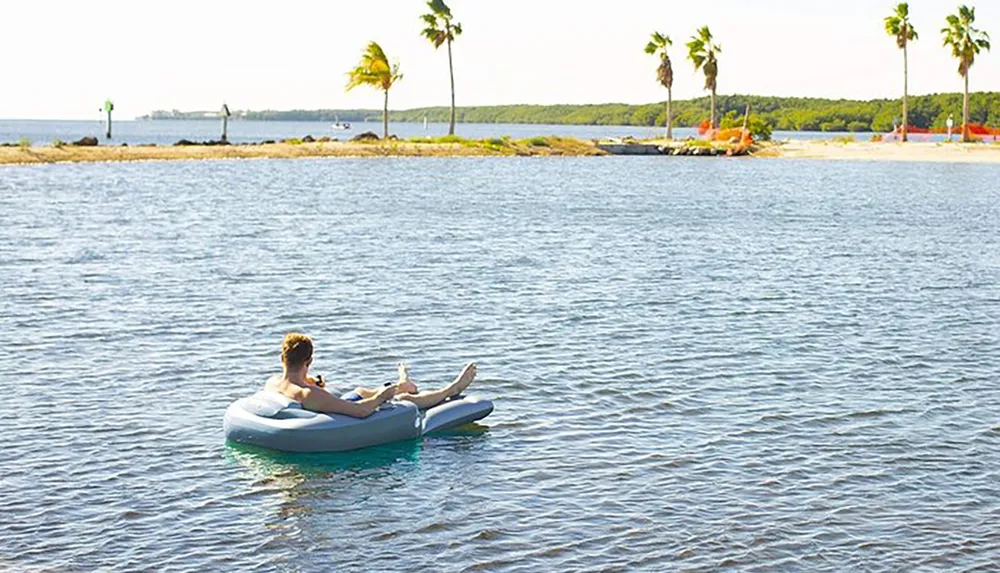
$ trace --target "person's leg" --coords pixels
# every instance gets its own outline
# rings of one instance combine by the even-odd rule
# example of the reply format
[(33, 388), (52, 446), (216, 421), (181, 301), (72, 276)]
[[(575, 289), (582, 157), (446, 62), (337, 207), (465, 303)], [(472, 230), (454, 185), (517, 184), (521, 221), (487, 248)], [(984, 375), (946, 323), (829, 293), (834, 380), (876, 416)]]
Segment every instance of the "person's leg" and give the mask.
[(408, 401), (413, 403), (422, 409), (429, 408), (439, 404), (449, 398), (462, 393), (472, 382), (476, 376), (477, 366), (473, 361), (466, 365), (455, 379), (448, 385), (438, 390), (415, 393), (396, 394), (395, 399)]
[(356, 387), (353, 392), (360, 396), (362, 400), (363, 399), (367, 399), (372, 397), (376, 395), (380, 390), (362, 387)]
[[(414, 395), (419, 393), (417, 386), (409, 377), (409, 372), (407, 366), (402, 363), (398, 363), (398, 369), (399, 377), (397, 383), (387, 382), (385, 386), (396, 385), (396, 395), (399, 396), (410, 394)], [(363, 387), (357, 387), (352, 391), (362, 399), (368, 399), (378, 394), (383, 389), (379, 388), (376, 389)]]
[[(400, 362), (398, 365), (398, 379), (395, 383), (387, 382), (384, 386), (395, 385), (396, 389), (396, 395), (399, 396), (410, 394), (414, 395), (419, 393), (418, 387), (409, 377), (408, 367), (404, 364)], [(381, 388), (375, 389), (362, 387), (354, 388), (354, 393), (361, 397), (361, 399), (366, 399), (374, 396), (382, 390)]]

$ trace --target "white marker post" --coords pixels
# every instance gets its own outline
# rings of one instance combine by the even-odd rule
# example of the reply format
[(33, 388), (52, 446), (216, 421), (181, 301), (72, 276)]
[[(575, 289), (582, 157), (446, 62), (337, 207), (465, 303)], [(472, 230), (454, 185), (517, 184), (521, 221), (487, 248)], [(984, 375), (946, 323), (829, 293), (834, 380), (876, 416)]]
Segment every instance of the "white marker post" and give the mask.
[(953, 133), (954, 121), (952, 115), (949, 116), (946, 122), (948, 135), (948, 141), (952, 143), (953, 137)]

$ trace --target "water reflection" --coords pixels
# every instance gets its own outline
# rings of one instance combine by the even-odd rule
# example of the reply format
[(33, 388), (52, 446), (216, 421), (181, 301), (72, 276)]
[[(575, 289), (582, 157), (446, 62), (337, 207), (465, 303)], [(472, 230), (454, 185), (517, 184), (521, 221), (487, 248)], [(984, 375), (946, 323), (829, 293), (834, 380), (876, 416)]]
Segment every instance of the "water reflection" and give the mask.
[(307, 479), (328, 479), (337, 474), (371, 477), (387, 474), (391, 470), (405, 470), (417, 467), (424, 444), (449, 444), (453, 451), (469, 450), (488, 435), (489, 426), (478, 423), (469, 423), (457, 428), (436, 432), (422, 438), (346, 452), (308, 453), (285, 452), (227, 441), (225, 455), (227, 460), (244, 466), (254, 477), (254, 482), (262, 484), (291, 480), (297, 484)]
[(419, 438), (361, 450), (346, 452), (314, 453), (302, 453), (284, 452), (248, 445), (226, 442), (226, 459), (242, 464), (255, 478), (255, 482), (279, 481), (292, 476), (299, 482), (308, 479), (323, 479), (337, 473), (370, 473), (380, 470), (386, 471), (393, 466), (399, 464), (416, 464), (419, 460), (419, 454), (422, 446)]

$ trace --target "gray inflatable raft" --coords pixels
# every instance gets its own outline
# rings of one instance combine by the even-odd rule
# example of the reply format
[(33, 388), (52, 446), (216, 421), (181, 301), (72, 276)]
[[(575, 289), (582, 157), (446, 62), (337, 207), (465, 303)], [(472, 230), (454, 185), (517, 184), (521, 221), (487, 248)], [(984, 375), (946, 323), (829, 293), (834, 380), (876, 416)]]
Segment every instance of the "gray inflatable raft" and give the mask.
[(388, 402), (367, 418), (355, 418), (343, 415), (319, 413), (303, 409), (299, 404), (279, 393), (268, 391), (261, 391), (251, 396), (238, 400), (228, 407), (224, 417), (224, 431), (226, 439), (234, 442), (290, 452), (331, 452), (351, 450), (398, 441), (412, 439), (437, 431), (447, 430), (484, 418), (492, 412), (494, 406), (490, 400), (473, 396), (458, 396), (423, 412), (410, 402)]

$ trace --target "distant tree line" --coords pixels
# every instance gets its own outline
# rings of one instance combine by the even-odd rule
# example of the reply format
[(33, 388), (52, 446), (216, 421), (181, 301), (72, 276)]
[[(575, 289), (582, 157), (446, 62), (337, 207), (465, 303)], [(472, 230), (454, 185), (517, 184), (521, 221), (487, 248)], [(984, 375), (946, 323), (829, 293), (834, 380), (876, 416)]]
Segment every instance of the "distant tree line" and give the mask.
[[(901, 122), (899, 98), (864, 101), (734, 95), (720, 95), (716, 97), (719, 117), (741, 117), (747, 104), (751, 104), (751, 118), (764, 122), (774, 131), (817, 131), (888, 132)], [(462, 123), (516, 123), (541, 124), (663, 126), (665, 119), (664, 101), (641, 105), (615, 104), (571, 105), (519, 105), (462, 107), (456, 108), (457, 122)], [(910, 125), (920, 128), (943, 128), (950, 114), (958, 125), (962, 120), (963, 93), (909, 96), (908, 117)], [(381, 110), (299, 110), (277, 111), (239, 111), (233, 115), (240, 119), (270, 121), (358, 121), (381, 119)], [(970, 123), (1000, 128), (1000, 92), (970, 93)], [(675, 126), (697, 127), (710, 113), (710, 96), (673, 102), (673, 122)], [(397, 121), (420, 122), (426, 117), (428, 121), (449, 123), (451, 111), (449, 106), (393, 111), (393, 116)], [(148, 119), (202, 119), (204, 112), (151, 112)]]
[[(888, 99), (865, 101), (732, 95), (718, 95), (716, 103), (719, 117), (735, 115), (741, 117), (747, 104), (751, 105), (751, 118), (760, 119), (776, 131), (822, 131), (887, 132), (901, 122), (899, 99)], [(542, 123), (555, 124), (663, 126), (665, 118), (664, 102), (641, 105), (611, 104), (585, 105), (556, 105), (550, 106), (522, 105), (457, 108), (458, 121), (468, 123)], [(949, 116), (953, 114), (956, 124), (961, 123), (962, 93), (910, 96), (908, 113), (910, 125), (921, 128), (944, 127)], [(1000, 92), (970, 93), (970, 122), (1000, 128)], [(695, 127), (710, 115), (710, 96), (673, 103), (673, 125)], [(429, 121), (446, 122), (449, 110), (445, 106), (394, 112), (399, 121), (421, 121), (425, 115)]]

